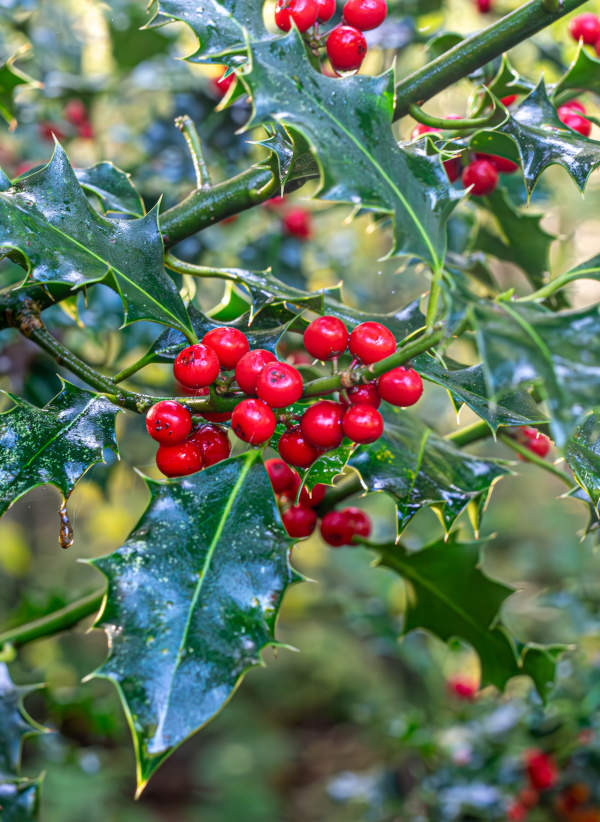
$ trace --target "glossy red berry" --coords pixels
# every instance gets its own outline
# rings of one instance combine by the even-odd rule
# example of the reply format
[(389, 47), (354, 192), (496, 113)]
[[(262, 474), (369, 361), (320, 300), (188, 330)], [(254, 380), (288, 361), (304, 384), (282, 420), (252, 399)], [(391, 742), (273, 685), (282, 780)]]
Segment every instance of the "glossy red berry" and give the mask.
[(549, 438), (533, 427), (525, 426), (519, 429), (518, 438), (522, 440), (524, 445), (533, 453), (543, 458), (548, 454), (551, 446), (551, 442)]
[(324, 400), (318, 402), (311, 406), (304, 412), (300, 424), (302, 433), (309, 443), (318, 448), (325, 449), (336, 449), (341, 443), (343, 438), (342, 419), (344, 412), (344, 406), (332, 401)]
[(441, 133), (441, 129), (429, 126), (422, 123), (418, 123), (413, 129), (409, 138), (413, 141), (417, 139), (421, 136), (425, 134), (432, 133)]
[(312, 508), (299, 505), (294, 505), (287, 509), (282, 516), (283, 524), (290, 537), (296, 538), (309, 537), (315, 529), (317, 522), (317, 514)]
[(317, 21), (318, 9), (317, 0), (277, 0), (275, 11), (275, 23), (282, 30), (286, 32), (290, 31), (293, 20), (300, 32), (308, 30)]
[(447, 682), (448, 688), (451, 692), (461, 700), (472, 701), (476, 696), (479, 688), (478, 683), (474, 678), (463, 674), (459, 674), (449, 678)]
[(537, 790), (546, 790), (553, 787), (556, 783), (558, 778), (558, 770), (554, 759), (549, 755), (538, 749), (534, 749), (525, 754), (525, 763), (528, 776), (531, 787)]
[(492, 164), (499, 173), (513, 173), (519, 169), (518, 164), (506, 158), (497, 155), (482, 153), (476, 153), (476, 158), (479, 160), (486, 160)]
[(320, 450), (307, 440), (299, 427), (286, 431), (281, 437), (278, 444), (278, 451), (283, 460), (292, 465), (299, 468), (308, 468), (317, 459), (320, 454)]
[(296, 208), (291, 210), (284, 215), (283, 220), (283, 226), (287, 234), (294, 236), (302, 240), (307, 240), (311, 238), (312, 234), (312, 220), (310, 212), (300, 208)]
[(165, 476), (170, 477), (182, 476), (194, 473), (200, 470), (203, 466), (202, 452), (198, 446), (192, 442), (188, 441), (172, 445), (160, 445), (157, 451), (156, 458), (156, 463), (158, 468)]
[(227, 74), (228, 68), (224, 67), (223, 71), (218, 77), (212, 78), (212, 84), (215, 91), (218, 95), (223, 96), (228, 92), (231, 86), (235, 83), (236, 77), (234, 72)]
[(498, 183), (498, 173), (495, 167), (487, 160), (475, 160), (464, 169), (462, 176), (462, 183), (465, 188), (471, 187), (471, 194), (478, 196), (483, 196), (491, 193), (496, 187)]
[(363, 31), (373, 29), (379, 26), (385, 19), (387, 15), (387, 5), (386, 0), (347, 0), (344, 6), (343, 13), (344, 19), (349, 25), (354, 27)]
[(450, 159), (443, 162), (443, 165), (447, 176), (450, 182), (454, 182), (459, 179), (462, 169), (462, 162), (460, 157), (455, 157)]
[(349, 349), (352, 355), (366, 364), (374, 363), (394, 353), (396, 349), (396, 341), (391, 331), (378, 322), (367, 321), (355, 327), (351, 333), (349, 343)]
[(568, 102), (561, 105), (558, 109), (558, 111), (566, 111), (571, 110), (586, 115), (586, 108), (581, 102), (576, 100), (573, 100)]
[(293, 366), (283, 362), (276, 361), (267, 363), (262, 370), (256, 381), (256, 392), (259, 398), (274, 408), (282, 408), (297, 402), (301, 397), (303, 390), (303, 381), (300, 372)]
[(378, 390), (381, 398), (393, 405), (403, 407), (407, 407), (416, 403), (420, 398), (423, 392), (423, 384), (420, 375), (413, 369), (401, 366), (391, 370), (380, 377), (378, 381)]
[(590, 12), (585, 12), (573, 18), (569, 24), (569, 32), (575, 41), (582, 39), (586, 45), (592, 45), (596, 43), (600, 37), (600, 19), (594, 14)]
[(380, 406), (381, 399), (375, 382), (356, 386), (354, 388), (348, 389), (346, 393), (349, 401), (349, 405), (362, 404), (370, 405), (376, 408)]
[(327, 485), (318, 483), (313, 487), (312, 491), (308, 492), (305, 486), (302, 489), (300, 496), (300, 504), (310, 507), (317, 507), (324, 499), (327, 489)]
[(218, 376), (220, 369), (218, 357), (212, 348), (202, 343), (198, 343), (187, 347), (180, 352), (174, 362), (173, 370), (175, 378), (183, 385), (189, 388), (201, 388), (211, 385)]
[(255, 394), (257, 380), (261, 372), (268, 363), (276, 361), (275, 355), (270, 351), (263, 349), (255, 349), (246, 353), (240, 358), (235, 367), (235, 378), (240, 388), (247, 394)]
[(197, 445), (200, 449), (202, 454), (204, 468), (210, 466), (228, 458), (231, 451), (231, 444), (229, 438), (225, 429), (213, 424), (200, 425), (201, 426), (190, 435), (189, 441)]
[(337, 357), (344, 353), (347, 347), (349, 337), (347, 329), (344, 323), (336, 317), (327, 315), (318, 318), (312, 321), (305, 330), (303, 340), (305, 348), (312, 357), (324, 361)]
[(175, 444), (183, 442), (189, 434), (192, 428), (192, 418), (188, 409), (174, 400), (163, 400), (152, 406), (146, 414), (146, 428), (150, 436), (159, 443), (168, 444)]
[(327, 22), (334, 16), (336, 9), (336, 0), (317, 0), (317, 18), (319, 22)]
[(500, 98), (503, 105), (507, 107), (508, 107), (513, 104), (516, 100), (518, 96), (517, 94), (512, 94), (504, 97)]
[(592, 127), (591, 122), (577, 112), (571, 107), (561, 106), (557, 111), (558, 116), (562, 123), (585, 137), (589, 137)]
[(351, 521), (346, 516), (344, 511), (329, 511), (322, 519), (320, 529), (323, 540), (333, 547), (338, 547), (351, 544), (354, 533)]
[(215, 328), (205, 334), (202, 340), (203, 344), (212, 348), (216, 355), (222, 368), (229, 370), (235, 368), (238, 362), (249, 350), (249, 343), (245, 334), (238, 329), (229, 327)]
[(354, 535), (362, 537), (366, 539), (370, 536), (372, 526), (370, 518), (364, 511), (356, 507), (348, 507), (342, 511), (351, 528)]
[(263, 207), (267, 209), (267, 210), (278, 211), (282, 208), (287, 201), (287, 197), (284, 195), (277, 195), (262, 203)]
[(359, 69), (367, 51), (367, 44), (362, 32), (352, 26), (342, 25), (333, 29), (329, 35), (326, 44), (327, 54), (333, 68), (337, 71), (351, 71)]
[(272, 458), (265, 461), (265, 466), (275, 494), (283, 494), (287, 492), (291, 493), (296, 486), (297, 475), (283, 459), (276, 458)]
[(492, 4), (491, 0), (476, 0), (476, 3), (478, 11), (483, 14), (490, 12)]
[(276, 423), (275, 415), (269, 406), (260, 399), (247, 399), (241, 401), (233, 411), (231, 420), (233, 430), (240, 439), (253, 445), (263, 444), (269, 440), (275, 431)]
[(378, 410), (370, 405), (360, 404), (351, 406), (346, 410), (342, 422), (343, 433), (351, 440), (358, 443), (369, 443), (373, 442), (379, 438), (383, 432), (384, 428), (384, 422), (382, 417)]
[(88, 121), (88, 116), (86, 107), (82, 100), (74, 98), (68, 101), (65, 106), (63, 113), (66, 120), (76, 126), (80, 126)]

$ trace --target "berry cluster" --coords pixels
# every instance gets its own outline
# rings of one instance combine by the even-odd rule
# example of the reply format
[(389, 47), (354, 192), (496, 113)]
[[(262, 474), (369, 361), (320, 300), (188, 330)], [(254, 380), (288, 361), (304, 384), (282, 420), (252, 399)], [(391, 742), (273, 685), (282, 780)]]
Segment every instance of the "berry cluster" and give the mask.
[(574, 40), (578, 42), (581, 40), (584, 44), (594, 46), (597, 53), (600, 55), (600, 18), (596, 15), (590, 12), (586, 12), (574, 17), (569, 24), (569, 31)]
[[(329, 60), (336, 73), (355, 71), (359, 69), (367, 52), (367, 45), (363, 32), (378, 27), (387, 17), (387, 0), (346, 0), (343, 10), (343, 22), (335, 27), (326, 35), (326, 49)], [(319, 23), (328, 23), (336, 12), (336, 0), (277, 0), (275, 11), (275, 23), (282, 31), (289, 32), (293, 22), (301, 33), (311, 31), (310, 38), (311, 46), (319, 48), (322, 40), (318, 32)]]
[[(511, 435), (519, 443), (533, 453), (542, 458), (546, 457), (549, 452), (552, 443), (550, 439), (533, 427), (527, 426), (515, 428)], [(519, 455), (520, 459), (526, 460), (526, 457)]]
[[(315, 485), (310, 493), (303, 486), (298, 499), (301, 482), (299, 474), (281, 459), (275, 458), (266, 461), (265, 466), (281, 508), (283, 523), (289, 535), (294, 538), (309, 537), (315, 530), (318, 520), (317, 508), (323, 500), (327, 486), (320, 484)], [(338, 547), (352, 544), (353, 537), (358, 536), (367, 539), (371, 532), (371, 521), (367, 514), (357, 507), (348, 507), (338, 511), (332, 509), (321, 518), (320, 531), (323, 540), (333, 547)]]
[[(364, 322), (349, 332), (341, 320), (333, 316), (322, 316), (312, 321), (306, 328), (303, 341), (307, 354), (319, 361), (331, 361), (335, 370), (339, 357), (349, 351), (353, 359), (345, 375), (352, 387), (341, 391), (338, 399), (317, 400), (300, 414), (282, 411), (300, 401), (304, 392), (303, 378), (297, 368), (286, 362), (278, 361), (273, 353), (264, 349), (251, 350), (247, 337), (239, 329), (223, 326), (210, 330), (200, 342), (187, 347), (178, 354), (173, 365), (174, 376), (185, 392), (206, 396), (212, 390), (218, 394), (228, 394), (237, 404), (232, 412), (204, 412), (202, 416), (214, 424), (231, 419), (232, 429), (241, 440), (255, 446), (265, 445), (273, 436), (279, 419), (287, 428), (278, 441), (279, 455), (291, 466), (306, 469), (324, 452), (337, 448), (345, 436), (356, 443), (371, 443), (380, 437), (384, 428), (383, 418), (377, 409), (382, 399), (393, 405), (404, 407), (416, 404), (423, 391), (421, 378), (415, 370), (404, 366), (396, 367), (365, 383), (360, 383), (361, 375), (354, 376), (359, 365), (371, 365), (393, 354), (396, 349), (396, 341), (391, 331), (378, 322)], [(162, 400), (149, 410), (146, 421), (148, 433), (160, 444), (156, 464), (168, 477), (189, 474), (229, 456), (229, 444), (224, 430), (215, 425), (195, 427), (191, 412), (176, 400)], [(203, 443), (210, 440), (211, 450), (209, 458), (203, 450)]]
[(524, 754), (524, 763), (529, 785), (520, 791), (516, 799), (512, 801), (507, 810), (507, 818), (513, 822), (522, 822), (529, 816), (529, 811), (538, 805), (540, 801), (540, 792), (549, 790), (555, 786), (558, 780), (558, 769), (555, 761), (552, 756), (538, 749), (533, 749)]

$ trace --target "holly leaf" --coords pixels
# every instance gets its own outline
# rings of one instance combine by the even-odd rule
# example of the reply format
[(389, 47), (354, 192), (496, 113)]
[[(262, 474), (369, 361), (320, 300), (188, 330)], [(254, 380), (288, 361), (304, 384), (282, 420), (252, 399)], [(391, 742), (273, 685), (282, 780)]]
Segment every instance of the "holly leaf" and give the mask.
[(0, 782), (0, 817), (3, 822), (37, 822), (38, 818), (39, 808), (40, 780), (23, 780), (7, 782)]
[(30, 490), (43, 484), (51, 484), (58, 488), (64, 499), (68, 498), (76, 483), (91, 466), (104, 461), (104, 449), (109, 448), (116, 453), (115, 418), (119, 409), (103, 397), (64, 382), (62, 390), (44, 408), (38, 408), (25, 401), (5, 392), (14, 402), (13, 407), (0, 415), (0, 514), (4, 513), (12, 504)]
[(534, 88), (533, 84), (526, 78), (520, 75), (511, 63), (506, 54), (503, 53), (499, 69), (496, 74), (487, 87), (489, 91), (493, 93), (495, 97), (499, 99), (512, 94), (529, 94)]
[(592, 413), (574, 433), (567, 443), (566, 450), (566, 460), (580, 486), (584, 489), (590, 499), (597, 514), (600, 501), (600, 415)]
[(393, 244), (390, 254), (412, 254), (424, 259), (436, 270), (440, 270), (446, 250), (446, 222), (457, 201), (458, 194), (451, 189), (444, 171), (436, 158), (430, 158), (419, 146), (399, 147), (392, 132), (394, 101), (394, 75), (392, 70), (378, 77), (358, 76), (343, 78), (330, 78), (316, 72), (309, 60), (300, 34), (293, 29), (287, 36), (270, 42), (250, 43), (251, 69), (241, 76), (252, 97), (253, 111), (249, 127), (275, 120), (299, 131), (312, 145), (320, 167), (321, 181), (319, 196), (323, 199), (348, 203), (392, 217), (394, 230)]
[(105, 161), (96, 164), (89, 168), (76, 170), (75, 174), (81, 186), (86, 190), (96, 195), (105, 213), (119, 213), (139, 217), (144, 216), (145, 211), (143, 202), (129, 174), (123, 171), (110, 162)]
[(528, 386), (535, 385), (548, 406), (552, 434), (559, 448), (565, 444), (572, 431), (585, 415), (600, 405), (598, 388), (600, 379), (600, 337), (598, 333), (600, 305), (576, 311), (550, 312), (541, 307), (500, 302), (494, 305), (476, 305), (471, 309), (489, 394), (492, 400), (509, 391)]
[(247, 670), (261, 663), (260, 650), (275, 643), (275, 622), (286, 586), (298, 579), (289, 565), (290, 540), (283, 529), (271, 485), (257, 450), (252, 450), (189, 477), (161, 484), (147, 479), (151, 497), (148, 508), (126, 542), (110, 556), (91, 561), (108, 579), (107, 599), (99, 621), (109, 637), (109, 658), (94, 676), (105, 677), (116, 685), (132, 730), (138, 765), (138, 794), (152, 774), (177, 746), (211, 719), (225, 705)]
[(255, 40), (269, 38), (263, 22), (262, 4), (245, 0), (176, 0), (153, 0), (150, 6), (151, 17), (145, 28), (161, 26), (174, 21), (184, 22), (190, 27), (199, 40), (199, 48), (186, 59), (194, 62), (207, 63), (221, 62), (225, 55), (246, 50), (246, 37)]
[(533, 661), (530, 656), (525, 670), (524, 658), (519, 659), (514, 643), (498, 620), (503, 603), (513, 593), (513, 589), (488, 577), (480, 568), (480, 544), (459, 542), (453, 535), (446, 540), (440, 540), (418, 551), (409, 551), (401, 545), (375, 546), (381, 557), (380, 564), (400, 574), (409, 585), (403, 633), (418, 629), (425, 630), (446, 642), (455, 638), (463, 640), (472, 646), (481, 659), (481, 686), (492, 684), (502, 690), (511, 677), (532, 672)]
[(123, 300), (126, 324), (139, 320), (150, 320), (189, 331), (189, 319), (182, 301), (172, 281), (163, 270), (163, 249), (156, 209), (137, 219), (117, 218), (107, 219), (92, 208), (61, 146), (57, 143), (51, 161), (38, 171), (16, 180), (10, 189), (0, 192), (0, 247), (7, 253), (12, 250), (20, 253), (27, 262), (27, 281), (33, 280), (44, 283), (67, 283), (74, 287), (87, 283), (104, 282), (117, 290)]
[(548, 97), (543, 78), (532, 93), (517, 107), (511, 107), (510, 116), (498, 130), (512, 138), (518, 149), (526, 187), (530, 193), (543, 171), (553, 163), (564, 167), (582, 191), (591, 173), (600, 163), (600, 142), (586, 138), (564, 125), (559, 119), (555, 108)]
[(386, 425), (384, 435), (373, 444), (362, 446), (351, 458), (348, 464), (359, 472), (364, 486), (368, 491), (383, 491), (393, 498), (397, 507), (399, 531), (403, 530), (415, 514), (424, 507), (433, 507), (439, 515), (445, 529), (449, 531), (460, 513), (471, 504), (476, 528), (494, 482), (509, 472), (499, 462), (472, 457), (437, 435), (427, 426), (409, 412), (386, 406), (383, 410)]
[(553, 89), (552, 97), (556, 99), (563, 92), (572, 90), (579, 92), (590, 91), (600, 95), (600, 61), (591, 55), (581, 42), (576, 55), (565, 73), (556, 84)]
[[(304, 472), (300, 468), (298, 471), (302, 480), (302, 484), (310, 491), (318, 484), (332, 485), (335, 479), (342, 474), (354, 449), (354, 445), (346, 441), (337, 448), (327, 452), (321, 456)], [(297, 495), (300, 496), (300, 488)]]
[(44, 732), (44, 729), (32, 720), (23, 707), (23, 700), (27, 694), (36, 690), (41, 686), (16, 686), (12, 681), (7, 667), (4, 663), (0, 663), (0, 781), (9, 780), (16, 778), (20, 770), (21, 750), (24, 739)]
[(39, 83), (27, 75), (14, 65), (15, 61), (23, 55), (21, 51), (6, 60), (0, 64), (0, 115), (5, 121), (11, 129), (15, 129), (17, 122), (15, 116), (14, 92), (17, 87), (23, 85), (34, 87), (40, 87)]
[(505, 189), (496, 189), (492, 194), (480, 199), (481, 204), (494, 218), (494, 231), (479, 221), (471, 247), (517, 266), (524, 272), (532, 286), (538, 288), (543, 285), (546, 272), (550, 269), (549, 254), (551, 244), (557, 238), (540, 227), (544, 214), (531, 214), (518, 209), (510, 200)]

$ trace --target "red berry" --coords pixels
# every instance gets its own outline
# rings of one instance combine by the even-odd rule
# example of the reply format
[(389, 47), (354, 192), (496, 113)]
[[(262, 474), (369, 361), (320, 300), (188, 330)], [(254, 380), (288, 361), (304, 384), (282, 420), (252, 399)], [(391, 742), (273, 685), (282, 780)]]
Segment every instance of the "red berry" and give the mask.
[(231, 86), (235, 83), (236, 77), (234, 72), (227, 74), (228, 68), (224, 67), (222, 72), (218, 77), (212, 78), (212, 84), (215, 92), (221, 96), (225, 96)]
[(282, 30), (286, 32), (290, 31), (293, 20), (299, 31), (303, 32), (313, 26), (317, 19), (318, 11), (317, 0), (277, 0), (275, 11), (275, 23)]
[(199, 471), (203, 466), (202, 452), (197, 445), (189, 441), (171, 445), (160, 445), (157, 451), (156, 458), (156, 462), (157, 466), (162, 473), (168, 477), (174, 477), (187, 475)]
[(290, 210), (283, 218), (283, 225), (286, 232), (290, 235), (306, 241), (312, 237), (312, 221), (310, 213), (304, 209), (299, 208)]
[(245, 399), (240, 402), (233, 411), (231, 420), (233, 430), (240, 439), (253, 445), (263, 444), (269, 440), (275, 431), (276, 419), (270, 407), (260, 399)]
[(513, 104), (516, 100), (518, 96), (517, 94), (512, 94), (504, 97), (500, 98), (502, 103), (505, 107), (508, 107)]
[(54, 123), (46, 121), (41, 121), (38, 126), (38, 131), (41, 138), (49, 142), (53, 142), (55, 136), (57, 140), (62, 140), (65, 136), (61, 129)]
[(306, 487), (303, 487), (300, 496), (300, 504), (311, 507), (317, 507), (323, 500), (327, 491), (327, 485), (318, 483), (313, 488), (311, 492), (307, 492)]
[(590, 12), (586, 12), (574, 17), (569, 24), (569, 32), (575, 41), (582, 39), (586, 45), (593, 45), (600, 37), (600, 20), (596, 15)]
[(460, 178), (462, 167), (462, 162), (460, 157), (455, 157), (450, 159), (443, 162), (444, 169), (450, 182), (454, 182)]
[(342, 419), (344, 412), (344, 406), (332, 401), (324, 400), (318, 402), (311, 406), (304, 412), (300, 424), (302, 433), (309, 443), (318, 448), (327, 449), (336, 449), (343, 440)]
[(381, 397), (387, 402), (395, 406), (406, 407), (413, 405), (419, 400), (423, 392), (423, 384), (420, 375), (413, 369), (400, 366), (382, 375), (378, 381), (378, 390)]
[(200, 425), (201, 426), (190, 435), (189, 441), (197, 445), (200, 449), (202, 454), (204, 468), (210, 466), (228, 458), (231, 451), (231, 444), (226, 431), (222, 428), (213, 424)]
[(556, 784), (558, 776), (558, 770), (554, 759), (549, 755), (538, 749), (534, 749), (525, 754), (525, 763), (531, 787), (537, 790), (545, 790), (551, 788)]
[(65, 105), (63, 113), (65, 119), (73, 125), (81, 125), (87, 121), (88, 117), (86, 106), (80, 99), (71, 99)]
[(491, 9), (492, 4), (491, 0), (476, 0), (476, 4), (479, 12), (483, 14), (488, 13)]
[(522, 440), (524, 445), (532, 452), (543, 458), (547, 455), (550, 449), (551, 443), (550, 439), (533, 427), (525, 426), (519, 429), (518, 438)]
[(192, 418), (188, 409), (174, 400), (163, 400), (152, 406), (146, 414), (146, 428), (150, 436), (160, 443), (167, 443), (171, 445), (183, 442), (189, 434), (192, 428)]
[(317, 514), (312, 508), (299, 505), (294, 505), (287, 509), (282, 516), (284, 526), (291, 537), (297, 538), (308, 537), (313, 533), (317, 523)]
[(285, 203), (287, 199), (285, 195), (277, 195), (264, 202), (262, 206), (268, 210), (278, 211)]
[(300, 372), (290, 364), (276, 361), (267, 364), (262, 370), (256, 381), (256, 392), (258, 396), (272, 407), (282, 408), (297, 402), (301, 397), (303, 390), (303, 381)]
[(381, 400), (376, 383), (367, 383), (369, 384), (359, 385), (346, 391), (349, 402), (350, 405), (361, 404), (372, 405), (375, 409), (379, 407)]
[(83, 139), (94, 139), (95, 133), (92, 125), (88, 120), (77, 127), (77, 132), (79, 137)]
[(322, 519), (320, 529), (323, 540), (333, 547), (338, 547), (351, 544), (352, 538), (354, 533), (351, 521), (346, 516), (344, 511), (329, 511)]
[(391, 331), (378, 322), (367, 321), (354, 328), (350, 335), (349, 348), (351, 354), (367, 365), (381, 360), (395, 352), (396, 348), (396, 341)]
[(530, 809), (536, 806), (539, 802), (539, 795), (537, 791), (531, 788), (526, 787), (521, 790), (518, 797), (520, 802), (527, 808)]
[(518, 164), (506, 158), (496, 155), (477, 152), (475, 157), (479, 160), (486, 160), (493, 165), (496, 170), (500, 173), (513, 173), (519, 168)]
[(275, 494), (282, 494), (289, 491), (293, 491), (296, 486), (297, 475), (282, 459), (272, 458), (265, 461), (265, 466)]
[(581, 102), (576, 100), (573, 100), (568, 102), (561, 105), (558, 109), (559, 112), (564, 110), (565, 111), (572, 110), (580, 113), (586, 115), (586, 108)]
[(205, 334), (202, 340), (203, 344), (212, 348), (216, 355), (222, 368), (228, 370), (233, 369), (244, 354), (248, 353), (249, 349), (249, 343), (247, 337), (239, 329), (227, 327), (215, 328)]
[(175, 378), (183, 385), (190, 388), (201, 388), (211, 385), (217, 377), (220, 369), (219, 360), (213, 349), (202, 343), (198, 343), (187, 347), (180, 352), (175, 360), (173, 368)]
[(379, 26), (385, 19), (387, 15), (387, 5), (386, 0), (347, 0), (344, 6), (343, 13), (344, 19), (349, 25), (354, 27), (363, 31), (373, 29)]
[(354, 535), (360, 536), (364, 538), (368, 538), (371, 532), (371, 521), (368, 515), (363, 511), (356, 507), (348, 507), (341, 512), (345, 514), (347, 520), (351, 527)]
[(479, 687), (477, 682), (474, 678), (465, 676), (459, 674), (448, 679), (447, 684), (450, 691), (461, 700), (471, 701), (476, 697)]
[(351, 406), (345, 413), (342, 422), (343, 433), (354, 442), (361, 443), (369, 443), (373, 442), (379, 438), (383, 432), (384, 428), (384, 422), (382, 417), (378, 410), (370, 405), (360, 404)]
[(318, 20), (320, 22), (328, 22), (333, 16), (336, 10), (336, 0), (317, 0)]
[(240, 388), (247, 394), (255, 394), (257, 380), (261, 372), (267, 364), (276, 360), (275, 355), (271, 352), (264, 349), (255, 349), (248, 352), (241, 357), (235, 367), (235, 378)]
[(338, 318), (331, 316), (322, 316), (312, 321), (305, 330), (303, 339), (304, 345), (309, 354), (319, 360), (327, 360), (337, 357), (345, 352), (349, 337), (345, 324)]
[(279, 453), (286, 462), (300, 468), (307, 468), (320, 456), (320, 451), (309, 442), (303, 434), (299, 426), (286, 432), (282, 435), (279, 441), (278, 448)]
[(359, 69), (367, 51), (367, 43), (362, 33), (357, 29), (351, 26), (342, 25), (333, 29), (329, 35), (326, 43), (327, 55), (335, 71), (350, 71)]
[(521, 803), (515, 800), (509, 806), (507, 810), (507, 819), (510, 822), (523, 822), (527, 817), (528, 813), (528, 809)]
[(413, 141), (424, 134), (433, 133), (441, 133), (440, 129), (434, 127), (428, 126), (422, 123), (418, 123), (413, 129), (409, 138)]
[(567, 126), (585, 137), (589, 137), (592, 127), (591, 122), (579, 114), (574, 111), (572, 107), (560, 106), (557, 112), (559, 119)]
[(487, 160), (475, 160), (464, 169), (462, 176), (462, 183), (465, 188), (471, 187), (471, 194), (478, 196), (483, 196), (491, 193), (496, 188), (498, 181), (498, 173), (495, 167)]

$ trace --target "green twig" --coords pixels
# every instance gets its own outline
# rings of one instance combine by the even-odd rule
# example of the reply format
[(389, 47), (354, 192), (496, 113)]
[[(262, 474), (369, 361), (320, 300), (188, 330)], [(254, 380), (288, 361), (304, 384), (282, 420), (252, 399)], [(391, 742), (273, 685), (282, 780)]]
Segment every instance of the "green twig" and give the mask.
[(149, 351), (129, 366), (123, 369), (112, 377), (112, 383), (117, 384), (126, 380), (148, 365), (154, 362), (157, 356), (151, 351)]
[(597, 268), (582, 269), (566, 272), (560, 275), (539, 289), (532, 293), (518, 299), (517, 302), (531, 302), (545, 299), (549, 297), (569, 283), (579, 279), (589, 279), (596, 280), (600, 279), (600, 270)]
[(489, 425), (485, 421), (481, 420), (469, 425), (448, 434), (444, 437), (458, 447), (462, 447), (477, 441), (488, 438), (492, 435), (492, 431)]
[(205, 189), (211, 185), (211, 179), (209, 170), (204, 157), (201, 141), (195, 126), (188, 114), (177, 117), (175, 120), (175, 125), (182, 133), (186, 141), (192, 160), (198, 189)]
[(413, 103), (409, 104), (409, 113), (415, 120), (430, 127), (445, 130), (463, 130), (480, 128), (490, 123), (494, 117), (495, 113), (495, 109), (489, 114), (483, 117), (465, 118), (450, 119), (444, 118), (439, 118), (429, 114), (420, 107)]
[(166, 254), (164, 260), (166, 267), (178, 273), (194, 277), (222, 279), (237, 282), (240, 280), (234, 273), (227, 270), (208, 266), (202, 266), (186, 262), (177, 258), (170, 254)]

